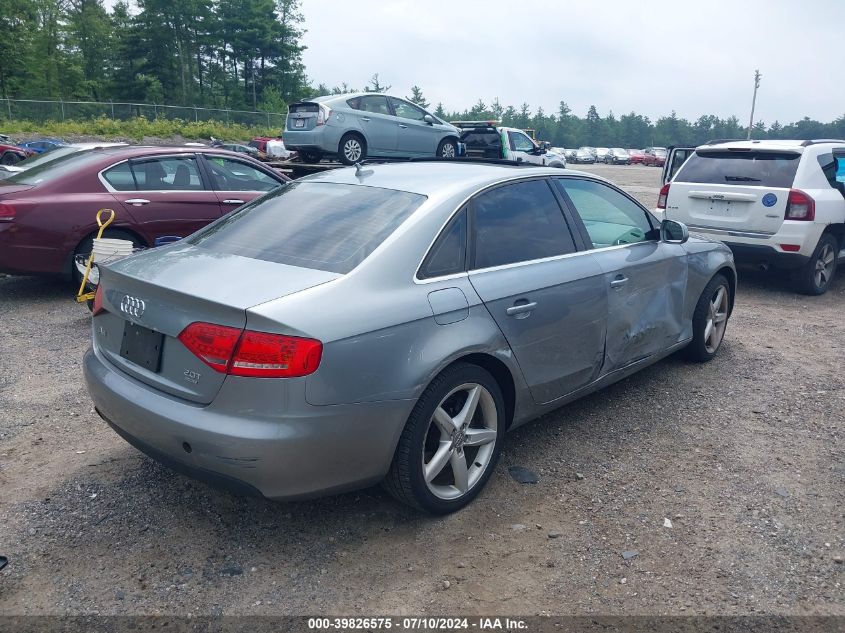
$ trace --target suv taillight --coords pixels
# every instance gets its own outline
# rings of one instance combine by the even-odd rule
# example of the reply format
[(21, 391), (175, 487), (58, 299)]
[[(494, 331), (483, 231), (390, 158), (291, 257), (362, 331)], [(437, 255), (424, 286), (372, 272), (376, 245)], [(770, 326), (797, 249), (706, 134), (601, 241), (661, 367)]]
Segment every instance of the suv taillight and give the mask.
[(14, 221), (16, 214), (15, 207), (9, 204), (0, 203), (0, 221)]
[(318, 126), (323, 125), (327, 123), (333, 111), (327, 106), (323, 104), (319, 104), (319, 108), (318, 112), (316, 125)]
[(815, 217), (815, 201), (808, 195), (801, 190), (792, 189), (789, 193), (784, 219), (789, 220), (813, 221)]
[(657, 205), (657, 209), (666, 209), (667, 200), (670, 187), (670, 183), (666, 183), (668, 184), (664, 184), (659, 193)]
[(319, 366), (322, 354), (322, 342), (313, 339), (245, 330), (201, 322), (195, 322), (186, 327), (177, 337), (185, 347), (212, 368), (219, 372), (237, 376), (286, 378), (303, 376), (313, 373)]

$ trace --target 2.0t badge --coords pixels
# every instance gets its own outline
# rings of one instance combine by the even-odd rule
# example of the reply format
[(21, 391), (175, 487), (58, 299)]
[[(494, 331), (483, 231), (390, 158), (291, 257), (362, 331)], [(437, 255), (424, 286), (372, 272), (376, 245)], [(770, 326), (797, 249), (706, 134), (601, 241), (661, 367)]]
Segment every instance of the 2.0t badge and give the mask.
[(123, 313), (132, 318), (138, 318), (142, 316), (145, 310), (145, 303), (142, 299), (129, 295), (125, 295), (122, 299), (120, 305), (120, 309)]

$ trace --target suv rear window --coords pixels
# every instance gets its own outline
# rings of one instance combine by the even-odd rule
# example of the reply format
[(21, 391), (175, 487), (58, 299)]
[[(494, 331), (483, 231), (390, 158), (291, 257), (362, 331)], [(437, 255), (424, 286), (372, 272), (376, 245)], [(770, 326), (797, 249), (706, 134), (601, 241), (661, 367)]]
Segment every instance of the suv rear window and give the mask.
[(675, 177), (675, 182), (774, 187), (791, 189), (800, 159), (800, 154), (792, 153), (753, 151), (721, 151), (719, 152), (697, 152), (690, 156)]
[(352, 270), (371, 253), (425, 201), (425, 196), (407, 192), (358, 185), (298, 182), (289, 184), (240, 208), (189, 237), (185, 241), (208, 250), (290, 265), (344, 274)]

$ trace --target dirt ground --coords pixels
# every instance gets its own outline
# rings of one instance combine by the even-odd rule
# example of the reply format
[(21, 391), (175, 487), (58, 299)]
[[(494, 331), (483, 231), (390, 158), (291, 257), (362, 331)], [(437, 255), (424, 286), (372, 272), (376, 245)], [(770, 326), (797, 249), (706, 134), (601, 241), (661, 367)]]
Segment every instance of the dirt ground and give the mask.
[[(0, 576), (0, 614), (522, 614), (845, 614), (845, 481), (844, 408), (845, 273), (822, 298), (796, 295), (777, 274), (742, 272), (735, 310), (720, 355), (712, 363), (697, 366), (673, 357), (508, 435), (503, 456), (487, 488), (468, 509), (448, 517), (430, 519), (398, 505), (377, 488), (308, 502), (282, 503), (235, 497), (168, 471), (124, 443), (94, 413), (82, 380), (81, 358), (89, 343), (89, 313), (72, 300), (73, 288), (53, 280), (0, 276), (0, 553), (11, 560)], [(597, 166), (587, 169), (606, 175), (650, 206), (657, 200), (658, 168)], [(515, 464), (539, 474), (535, 485), (518, 484), (507, 472)]]

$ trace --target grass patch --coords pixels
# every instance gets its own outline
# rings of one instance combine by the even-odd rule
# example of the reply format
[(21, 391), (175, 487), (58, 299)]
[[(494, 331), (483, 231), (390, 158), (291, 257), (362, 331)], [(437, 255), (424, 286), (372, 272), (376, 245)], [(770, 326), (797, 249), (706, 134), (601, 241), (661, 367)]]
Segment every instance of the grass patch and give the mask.
[(7, 134), (35, 134), (54, 137), (88, 136), (107, 137), (115, 137), (140, 141), (147, 137), (157, 137), (168, 138), (179, 136), (188, 139), (208, 139), (213, 136), (225, 140), (234, 139), (247, 140), (257, 136), (276, 136), (281, 131), (277, 128), (269, 128), (265, 126), (249, 126), (212, 120), (202, 121), (190, 121), (178, 119), (163, 119), (149, 120), (143, 117), (121, 120), (116, 120), (106, 117), (99, 117), (94, 119), (37, 122), (22, 120), (0, 120), (0, 132)]

